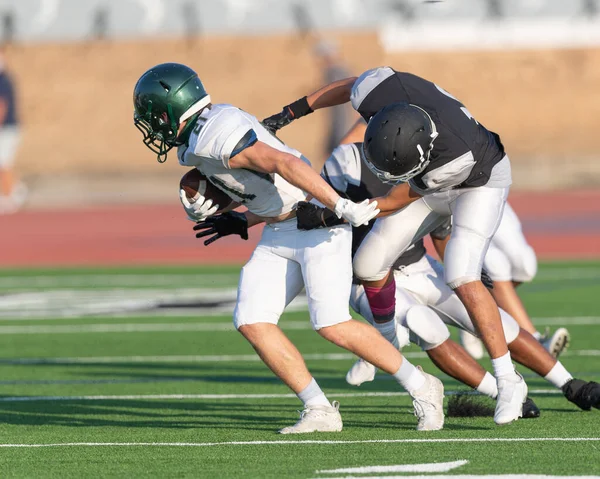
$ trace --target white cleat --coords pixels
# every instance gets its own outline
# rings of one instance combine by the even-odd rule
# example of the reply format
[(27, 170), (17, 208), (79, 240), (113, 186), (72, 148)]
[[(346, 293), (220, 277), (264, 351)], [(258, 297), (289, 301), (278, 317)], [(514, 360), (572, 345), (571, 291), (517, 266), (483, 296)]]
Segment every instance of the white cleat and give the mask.
[(570, 341), (570, 335), (569, 331), (565, 328), (560, 327), (551, 336), (540, 340), (540, 342), (545, 349), (555, 358), (558, 358), (559, 355), (566, 350), (569, 345)]
[(429, 431), (442, 430), (444, 423), (444, 413), (443, 409), (444, 389), (443, 383), (437, 377), (425, 373), (419, 365), (418, 367), (422, 372), (426, 379), (425, 383), (417, 390), (409, 393), (413, 399), (414, 413), (418, 420), (417, 431)]
[(301, 412), (299, 421), (294, 425), (279, 430), (279, 434), (299, 434), (317, 432), (337, 432), (342, 431), (343, 425), (342, 419), (339, 410), (339, 401), (333, 401), (331, 407), (327, 406), (319, 406), (307, 407)]
[(482, 359), (485, 353), (482, 341), (478, 338), (470, 333), (466, 331), (460, 330), (459, 334), (460, 336), (460, 341), (465, 350), (469, 353), (470, 356), (477, 360)]
[(516, 371), (514, 375), (502, 376), (497, 379), (498, 385), (498, 394), (496, 407), (494, 416), (494, 420), (497, 425), (506, 425), (522, 417), (523, 403), (527, 400), (528, 389), (523, 377)]
[(346, 380), (348, 384), (356, 386), (360, 386), (363, 382), (370, 382), (374, 380), (376, 374), (377, 368), (363, 359), (358, 359), (354, 364), (348, 372), (346, 376)]

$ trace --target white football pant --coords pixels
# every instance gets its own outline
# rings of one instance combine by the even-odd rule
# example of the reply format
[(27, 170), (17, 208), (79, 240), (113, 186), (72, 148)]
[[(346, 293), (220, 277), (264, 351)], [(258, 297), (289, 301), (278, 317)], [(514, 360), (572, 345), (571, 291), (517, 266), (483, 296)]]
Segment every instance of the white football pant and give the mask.
[(316, 330), (350, 320), (349, 299), (352, 281), (352, 268), (351, 255), (352, 233), (349, 225), (305, 231), (297, 230), (296, 217), (286, 221), (265, 226), (260, 241), (247, 264), (242, 268), (238, 289), (237, 302), (234, 313), (234, 324), (236, 329), (243, 325), (259, 323), (263, 322), (277, 324), (285, 308), (301, 291), (305, 286), (312, 326)]
[(373, 228), (363, 241), (354, 258), (354, 270), (357, 277), (363, 280), (378, 280), (384, 278), (397, 258), (411, 245), (436, 228), (450, 215), (453, 219), (452, 234), (447, 246), (445, 256), (445, 279), (448, 285), (454, 289), (459, 286), (480, 279), (483, 261), (492, 237), (499, 226), (509, 188), (479, 187), (475, 188), (454, 189), (425, 196), (392, 215), (378, 219)]
[(484, 262), (484, 267), (493, 281), (506, 281), (529, 282), (535, 277), (537, 270), (537, 260), (535, 252), (525, 239), (519, 219), (508, 202), (504, 209), (504, 213), (498, 229), (492, 238)]

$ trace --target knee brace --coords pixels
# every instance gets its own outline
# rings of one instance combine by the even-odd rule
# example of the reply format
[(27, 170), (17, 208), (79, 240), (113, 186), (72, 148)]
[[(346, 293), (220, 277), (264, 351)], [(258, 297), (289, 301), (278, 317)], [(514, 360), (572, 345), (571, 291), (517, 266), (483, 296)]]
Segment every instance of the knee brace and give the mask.
[(514, 318), (502, 309), (499, 309), (503, 328), (506, 342), (509, 344), (513, 342), (517, 337), (520, 331), (520, 327)]
[(409, 329), (417, 338), (418, 345), (425, 351), (436, 348), (444, 342), (450, 337), (450, 332), (439, 316), (434, 311), (427, 307), (422, 305), (416, 305), (409, 309), (406, 316), (406, 323)]

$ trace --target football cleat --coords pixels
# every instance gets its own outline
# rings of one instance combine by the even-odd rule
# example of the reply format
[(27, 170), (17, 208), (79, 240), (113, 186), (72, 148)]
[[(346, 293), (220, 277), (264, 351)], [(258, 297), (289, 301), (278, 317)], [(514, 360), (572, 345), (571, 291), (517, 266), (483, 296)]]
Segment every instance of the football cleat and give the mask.
[(348, 384), (356, 386), (360, 386), (363, 382), (370, 382), (374, 380), (376, 374), (377, 368), (363, 359), (358, 359), (354, 364), (348, 372), (346, 376), (346, 380)]
[(569, 344), (570, 340), (570, 336), (569, 331), (565, 328), (560, 327), (550, 336), (546, 335), (540, 339), (540, 342), (543, 346), (553, 357), (558, 358), (559, 355), (566, 350)]
[(317, 432), (337, 432), (342, 431), (343, 425), (342, 419), (339, 410), (339, 401), (333, 401), (331, 406), (318, 406), (306, 407), (300, 414), (300, 419), (295, 425), (286, 427), (278, 431), (281, 434), (299, 434)]
[(571, 379), (561, 388), (566, 398), (583, 410), (589, 411), (593, 407), (600, 409), (600, 384), (592, 381), (588, 382), (577, 379)]
[(459, 333), (460, 341), (463, 347), (469, 354), (473, 358), (477, 360), (482, 359), (485, 353), (482, 341), (480, 339), (466, 331), (460, 330)]
[(527, 398), (528, 388), (522, 376), (516, 371), (514, 375), (502, 376), (497, 379), (498, 385), (498, 395), (494, 418), (495, 423), (499, 425), (504, 425), (512, 422), (523, 416), (523, 405)]
[(540, 417), (540, 410), (531, 398), (527, 397), (524, 403), (523, 402), (522, 417), (523, 419), (532, 418), (536, 418)]
[(418, 390), (409, 392), (413, 400), (414, 413), (418, 420), (417, 431), (429, 431), (442, 430), (444, 423), (444, 413), (443, 408), (444, 390), (443, 383), (436, 377), (424, 372), (420, 366), (417, 366), (425, 377), (426, 381)]

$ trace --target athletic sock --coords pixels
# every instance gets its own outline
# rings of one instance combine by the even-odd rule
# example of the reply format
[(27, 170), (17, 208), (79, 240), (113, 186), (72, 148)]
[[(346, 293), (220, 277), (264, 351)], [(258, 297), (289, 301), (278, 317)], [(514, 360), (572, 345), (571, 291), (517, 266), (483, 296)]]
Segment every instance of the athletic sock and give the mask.
[(491, 360), (494, 371), (494, 376), (497, 378), (502, 376), (506, 376), (515, 374), (514, 366), (511, 360), (510, 352), (507, 352), (506, 354), (500, 357)]
[(300, 392), (296, 395), (303, 403), (305, 407), (309, 407), (318, 406), (322, 405), (331, 407), (331, 403), (330, 403), (321, 389), (314, 378), (313, 378), (309, 384)]
[(382, 323), (374, 322), (373, 326), (377, 329), (382, 336), (391, 343), (399, 350), (399, 344), (396, 329), (396, 322), (393, 318), (392, 320)]
[(569, 381), (573, 378), (571, 374), (566, 370), (560, 361), (557, 361), (553, 368), (550, 371), (544, 378), (548, 381), (555, 386), (560, 389)]
[(391, 282), (381, 288), (365, 286), (364, 289), (374, 318), (376, 322), (386, 322), (394, 319), (395, 311), (395, 294), (396, 286), (393, 276)]
[(536, 330), (532, 335), (537, 341), (541, 341), (540, 340), (542, 336), (542, 334), (538, 331)]
[(401, 365), (399, 369), (393, 376), (397, 381), (410, 394), (420, 388), (424, 384), (426, 379), (423, 373), (413, 365), (403, 356)]
[(481, 393), (493, 399), (496, 399), (498, 394), (497, 382), (493, 375), (486, 371), (485, 375), (481, 382), (477, 387), (476, 390)]

